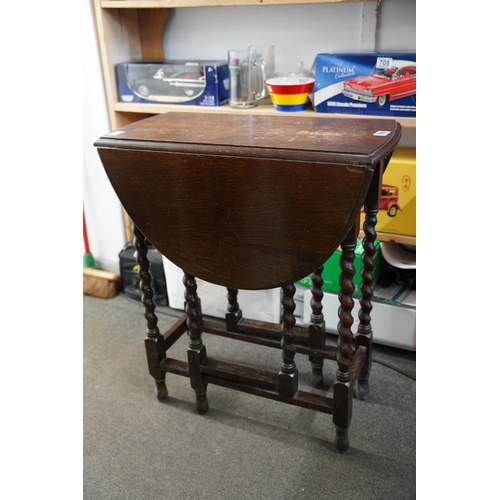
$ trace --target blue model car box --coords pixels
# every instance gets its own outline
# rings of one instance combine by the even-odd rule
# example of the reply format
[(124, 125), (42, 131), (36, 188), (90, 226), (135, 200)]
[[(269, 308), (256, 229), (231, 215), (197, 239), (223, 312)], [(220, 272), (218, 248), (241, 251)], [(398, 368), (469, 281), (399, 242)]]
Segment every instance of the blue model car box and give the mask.
[(227, 61), (199, 61), (195, 62), (183, 61), (141, 61), (137, 62), (120, 63), (116, 65), (119, 101), (131, 103), (158, 103), (207, 106), (218, 106), (227, 102), (229, 95), (229, 73)]
[(416, 52), (398, 52), (344, 53), (319, 53), (315, 60), (315, 86), (311, 99), (316, 112), (401, 117), (416, 117)]

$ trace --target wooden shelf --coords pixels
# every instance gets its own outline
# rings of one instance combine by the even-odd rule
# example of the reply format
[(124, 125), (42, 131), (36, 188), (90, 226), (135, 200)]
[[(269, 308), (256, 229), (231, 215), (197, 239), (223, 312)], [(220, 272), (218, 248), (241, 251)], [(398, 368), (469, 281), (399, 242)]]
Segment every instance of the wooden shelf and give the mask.
[[(393, 119), (390, 117), (361, 115), (352, 115), (333, 113), (317, 113), (311, 108), (299, 112), (287, 113), (276, 111), (271, 104), (260, 105), (254, 108), (246, 109), (234, 109), (226, 105), (212, 107), (189, 105), (178, 105), (155, 103), (127, 103), (119, 102), (114, 105), (115, 112), (120, 112), (150, 114), (161, 114), (172, 111), (193, 112), (201, 112), (227, 114), (250, 114), (274, 116), (279, 115), (284, 115), (298, 117), (313, 116), (323, 118), (364, 118), (375, 119), (386, 118)], [(405, 128), (416, 128), (416, 118), (409, 118), (393, 117)]]
[[(95, 18), (103, 75), (104, 87), (111, 131), (152, 115), (176, 111), (186, 112), (223, 113), (288, 116), (293, 119), (300, 117), (313, 116), (326, 119), (339, 118), (381, 118), (377, 116), (352, 115), (332, 113), (316, 113), (310, 104), (305, 111), (290, 113), (277, 112), (271, 105), (261, 105), (248, 110), (234, 109), (226, 105), (215, 107), (209, 107), (186, 105), (175, 105), (159, 103), (129, 103), (119, 102), (116, 81), (116, 63), (138, 60), (159, 60), (164, 58), (163, 43), (163, 35), (172, 9), (195, 7), (253, 6), (270, 5), (291, 5), (365, 2), (370, 0), (92, 0)], [(405, 236), (379, 233), (378, 238), (383, 241), (393, 240), (399, 243), (416, 244), (416, 238)], [(410, 137), (416, 129), (416, 118), (408, 118), (394, 117), (404, 129), (410, 132)], [(127, 241), (133, 238), (129, 216), (124, 212), (124, 222)]]
[(365, 2), (371, 0), (276, 0), (101, 0), (100, 4), (101, 8), (140, 8), (144, 9), (157, 8), (182, 8), (205, 7), (251, 6), (276, 5), (320, 4), (329, 3), (342, 3)]

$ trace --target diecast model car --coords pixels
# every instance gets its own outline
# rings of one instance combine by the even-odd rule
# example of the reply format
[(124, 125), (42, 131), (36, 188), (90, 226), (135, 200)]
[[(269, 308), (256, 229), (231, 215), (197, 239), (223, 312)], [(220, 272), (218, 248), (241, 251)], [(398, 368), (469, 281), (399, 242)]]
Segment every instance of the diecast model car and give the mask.
[(361, 101), (369, 103), (375, 103), (377, 107), (383, 107), (387, 102), (416, 94), (416, 61), (392, 60), (391, 68), (379, 69), (370, 74), (350, 79), (344, 82), (344, 86), (343, 95), (357, 101)]
[(196, 93), (202, 92), (205, 87), (205, 76), (203, 71), (194, 70), (192, 71), (185, 71), (187, 70), (173, 72), (170, 68), (162, 67), (154, 74), (153, 79), (148, 79), (136, 80), (132, 86), (143, 98), (153, 94), (164, 95), (183, 95), (191, 97)]
[(403, 211), (399, 204), (399, 189), (395, 186), (390, 185), (386, 184), (382, 184), (381, 195), (379, 206), (379, 211), (385, 211), (389, 217), (395, 217), (399, 211)]
[[(379, 202), (379, 212), (386, 212), (388, 217), (395, 217), (399, 211), (403, 211), (403, 208), (399, 204), (399, 189), (395, 186), (386, 184), (382, 184), (380, 201)], [(363, 208), (360, 213), (365, 213)]]

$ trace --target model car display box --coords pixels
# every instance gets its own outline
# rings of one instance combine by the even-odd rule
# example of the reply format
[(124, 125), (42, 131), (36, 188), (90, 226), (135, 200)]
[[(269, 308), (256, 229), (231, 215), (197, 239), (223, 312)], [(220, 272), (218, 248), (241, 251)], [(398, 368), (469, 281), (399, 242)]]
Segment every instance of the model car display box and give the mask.
[(142, 61), (136, 62), (120, 63), (116, 65), (119, 102), (180, 104), (185, 105), (220, 106), (228, 101), (229, 89), (229, 73), (227, 61), (200, 61), (196, 62), (182, 61)]
[[(394, 151), (389, 163), (383, 175), (382, 184), (382, 189), (377, 218), (376, 231), (386, 233), (416, 237), (416, 149), (407, 147), (397, 147)], [(364, 221), (364, 216), (362, 212), (361, 225)]]
[(416, 117), (416, 52), (358, 53), (341, 53), (323, 53), (316, 56), (314, 67), (315, 77), (315, 85), (311, 100), (316, 112), (401, 117)]
[[(340, 248), (325, 262), (322, 274), (322, 278), (324, 282), (322, 290), (337, 293), (340, 291), (339, 277), (341, 272), (340, 259), (342, 252)], [(353, 282), (355, 286), (353, 297), (361, 297), (360, 285), (362, 281), (361, 272), (363, 266), (362, 259), (363, 249), (361, 240), (358, 240), (355, 250), (355, 256), (354, 265), (356, 270), (356, 274), (353, 278)], [(375, 268), (373, 274), (375, 282), (378, 277), (378, 265), (380, 258), (380, 243), (377, 239), (375, 242), (375, 253), (374, 258)], [(297, 282), (297, 285), (309, 288), (311, 285), (311, 278), (308, 276)]]

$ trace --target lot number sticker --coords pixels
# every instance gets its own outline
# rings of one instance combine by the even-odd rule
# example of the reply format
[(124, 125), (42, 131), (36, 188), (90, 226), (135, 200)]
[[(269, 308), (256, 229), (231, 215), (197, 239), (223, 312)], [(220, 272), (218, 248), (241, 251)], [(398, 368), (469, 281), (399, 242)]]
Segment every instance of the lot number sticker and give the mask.
[(392, 132), (388, 131), (378, 131), (372, 135), (377, 136), (386, 136), (390, 134)]
[(376, 68), (379, 69), (386, 69), (391, 67), (392, 63), (392, 58), (382, 57), (378, 57), (376, 63)]

